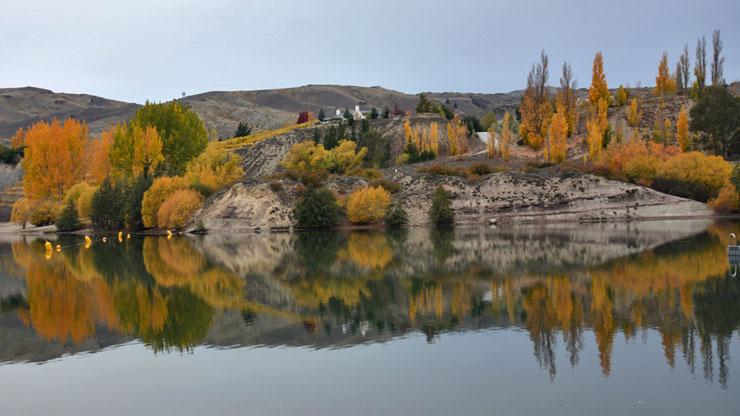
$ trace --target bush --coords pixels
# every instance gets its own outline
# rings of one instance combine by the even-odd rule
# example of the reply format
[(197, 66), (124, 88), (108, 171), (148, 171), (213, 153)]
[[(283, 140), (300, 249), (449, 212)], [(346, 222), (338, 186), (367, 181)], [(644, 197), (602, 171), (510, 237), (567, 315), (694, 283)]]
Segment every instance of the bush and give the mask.
[(126, 203), (128, 196), (128, 191), (124, 184), (114, 184), (110, 179), (106, 179), (93, 196), (90, 213), (90, 218), (95, 229), (110, 230), (117, 230), (123, 228), (125, 223)]
[(433, 197), (429, 213), (431, 222), (436, 226), (445, 227), (454, 226), (454, 212), (452, 209), (451, 195), (441, 185), (436, 188)]
[[(659, 171), (658, 176), (665, 179), (695, 184), (694, 186), (698, 188), (706, 188), (708, 193), (708, 197), (712, 198), (717, 196), (721, 188), (730, 180), (732, 173), (732, 165), (728, 162), (718, 156), (708, 156), (698, 152), (688, 152), (679, 154), (667, 160), (663, 165)], [(706, 201), (706, 199), (700, 199), (699, 200)]]
[(239, 156), (224, 149), (220, 148), (210, 148), (188, 163), (185, 176), (193, 187), (202, 191), (206, 196), (232, 185), (238, 181), (243, 177), (244, 173)]
[(282, 191), (284, 188), (283, 184), (281, 182), (277, 181), (272, 181), (274, 182), (270, 182), (269, 185), (268, 185), (271, 190), (276, 193)]
[(58, 231), (63, 232), (69, 232), (79, 230), (81, 227), (79, 220), (75, 203), (72, 199), (69, 199), (66, 204), (64, 208), (56, 221), (56, 226)]
[(401, 190), (401, 185), (397, 182), (385, 178), (377, 179), (370, 183), (370, 187), (381, 187), (392, 194), (395, 194)]
[(38, 227), (54, 224), (60, 211), (60, 206), (58, 202), (50, 200), (34, 201), (30, 207), (29, 222)]
[(718, 213), (725, 214), (738, 211), (740, 208), (740, 197), (738, 194), (737, 188), (731, 183), (727, 183), (719, 192), (718, 197), (708, 202), (710, 207)]
[(391, 201), (390, 193), (382, 187), (366, 187), (354, 191), (349, 197), (347, 201), (347, 210), (348, 218), (352, 223), (359, 224), (375, 223), (385, 218), (386, 213)]
[(387, 227), (392, 228), (402, 228), (408, 224), (408, 215), (407, 213), (400, 204), (394, 204), (388, 211), (385, 219), (385, 223)]
[(657, 176), (661, 161), (657, 157), (650, 155), (640, 155), (626, 162), (624, 166), (624, 174), (629, 181), (645, 186), (651, 186), (654, 180)]
[(8, 164), (12, 164), (14, 165), (18, 163), (22, 158), (23, 152), (22, 148), (16, 149), (10, 148), (4, 145), (0, 145), (0, 162)]
[(296, 205), (294, 212), (297, 222), (297, 227), (308, 228), (329, 228), (336, 227), (341, 221), (343, 217), (343, 212), (341, 208), (337, 203), (333, 194), (325, 188), (319, 187), (309, 187), (304, 193), (302, 199)]
[(177, 190), (162, 203), (157, 215), (158, 227), (164, 229), (178, 229), (184, 227), (193, 214), (200, 208), (203, 202), (203, 196), (195, 191), (187, 189)]
[(658, 177), (653, 180), (651, 186), (657, 191), (672, 195), (704, 202), (708, 201), (712, 195), (712, 190), (705, 185), (697, 182), (692, 182)]
[(473, 174), (480, 176), (486, 175), (492, 173), (493, 169), (488, 164), (484, 163), (477, 163), (470, 166), (469, 171)]
[(185, 178), (177, 177), (161, 177), (154, 180), (150, 188), (144, 193), (141, 210), (142, 223), (145, 228), (153, 228), (157, 226), (158, 220), (158, 213), (161, 206), (168, 197), (179, 190), (189, 189), (188, 182)]
[(356, 143), (350, 140), (341, 140), (338, 145), (327, 151), (322, 144), (317, 144), (312, 141), (306, 141), (292, 146), (288, 154), (280, 164), (293, 176), (307, 184), (315, 181), (311, 178), (317, 176), (321, 181), (327, 173), (342, 174), (352, 174), (358, 171), (367, 152), (367, 148), (361, 148), (358, 152)]

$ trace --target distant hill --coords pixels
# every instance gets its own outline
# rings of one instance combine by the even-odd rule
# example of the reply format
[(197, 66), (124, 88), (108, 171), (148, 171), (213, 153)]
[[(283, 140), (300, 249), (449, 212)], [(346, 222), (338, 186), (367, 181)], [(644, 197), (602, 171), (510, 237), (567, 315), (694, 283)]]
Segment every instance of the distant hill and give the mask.
[(90, 126), (90, 131), (96, 134), (111, 125), (129, 119), (140, 105), (107, 99), (91, 95), (81, 94), (56, 93), (49, 90), (31, 87), (11, 88), (0, 89), (0, 138), (8, 139), (20, 128), (25, 128), (38, 121), (46, 121), (56, 118), (61, 119), (71, 117), (87, 122)]
[[(294, 122), (301, 111), (311, 111), (317, 114), (322, 108), (327, 115), (333, 115), (336, 109), (352, 108), (358, 104), (365, 110), (375, 107), (380, 111), (386, 107), (413, 111), (418, 101), (418, 96), (378, 87), (341, 86), (337, 85), (310, 85), (301, 87), (252, 91), (214, 91), (186, 97), (182, 100), (199, 114), (209, 129), (216, 129), (220, 138), (231, 137), (239, 122), (248, 121), (256, 130), (273, 129)], [(32, 87), (0, 89), (0, 138), (8, 139), (20, 128), (27, 127), (37, 121), (58, 118), (74, 117), (89, 123), (91, 133), (96, 134), (114, 123), (126, 120), (132, 117), (139, 105), (83, 94), (56, 93), (48, 90)], [(514, 111), (521, 98), (521, 90), (509, 93), (488, 94), (448, 93), (428, 93), (431, 98), (454, 107), (461, 113), (480, 116), (487, 111), (494, 111), (502, 115), (504, 111)]]

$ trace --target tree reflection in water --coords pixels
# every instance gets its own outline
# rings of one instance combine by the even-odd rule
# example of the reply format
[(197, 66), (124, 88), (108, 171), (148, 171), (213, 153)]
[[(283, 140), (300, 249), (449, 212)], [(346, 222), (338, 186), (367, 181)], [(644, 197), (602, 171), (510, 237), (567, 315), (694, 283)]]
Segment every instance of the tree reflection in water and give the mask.
[[(95, 244), (90, 249), (62, 240), (66, 248), (46, 260), (42, 241), (12, 243), (13, 265), (2, 265), (22, 269), (26, 292), (2, 299), (2, 313), (13, 313), (41, 339), (71, 346), (95, 337), (101, 327), (143, 342), (155, 351), (189, 351), (201, 343), (219, 345), (222, 324), (236, 311), (240, 324), (229, 335), (229, 345), (272, 344), (326, 346), (385, 340), (410, 331), (421, 331), (433, 343), (441, 332), (502, 327), (522, 327), (529, 333), (538, 365), (555, 379), (557, 342), (563, 342), (570, 366), (578, 366), (586, 332), (594, 333), (602, 373), (608, 377), (612, 370), (612, 349), (620, 331), (627, 341), (653, 329), (659, 333), (666, 363), (672, 368), (680, 358), (694, 373), (698, 353), (705, 379), (727, 385), (729, 341), (740, 324), (740, 282), (726, 276), (726, 235), (738, 228), (733, 224), (720, 224), (678, 241), (654, 246), (634, 232), (621, 239), (603, 239), (604, 230), (593, 234), (506, 232), (489, 233), (415, 230), (389, 233), (349, 233), (329, 232), (257, 236), (251, 235), (220, 245), (212, 239), (224, 237), (135, 238), (121, 243)], [(251, 265), (254, 256), (260, 259), (259, 267)], [(248, 250), (250, 258), (238, 255)]]

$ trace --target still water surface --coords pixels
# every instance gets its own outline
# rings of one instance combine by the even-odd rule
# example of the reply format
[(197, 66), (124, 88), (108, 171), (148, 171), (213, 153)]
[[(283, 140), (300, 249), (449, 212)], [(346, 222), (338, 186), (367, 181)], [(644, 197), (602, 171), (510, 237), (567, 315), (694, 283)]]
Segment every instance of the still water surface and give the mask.
[(730, 231), (740, 235), (740, 224), (692, 220), (616, 224), (537, 226), (444, 232), (416, 229), (401, 233), (346, 233), (233, 235), (163, 238), (150, 237), (94, 244), (87, 249), (79, 239), (61, 239), (62, 252), (46, 253), (42, 241), (27, 237), (0, 239), (0, 413), (10, 415), (162, 414), (335, 415), (621, 414), (740, 415), (740, 278), (732, 278), (726, 252)]

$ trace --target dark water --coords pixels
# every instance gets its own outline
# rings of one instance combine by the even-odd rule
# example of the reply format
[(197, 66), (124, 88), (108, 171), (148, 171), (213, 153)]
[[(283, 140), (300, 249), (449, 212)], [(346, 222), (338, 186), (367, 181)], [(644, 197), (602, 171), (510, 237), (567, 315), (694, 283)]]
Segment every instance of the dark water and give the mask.
[(341, 415), (615, 414), (740, 415), (740, 278), (732, 278), (726, 252), (730, 232), (740, 233), (740, 224), (692, 220), (628, 224), (533, 226), (448, 232), (421, 230), (397, 233), (217, 235), (96, 242), (87, 249), (79, 239), (61, 239), (62, 252), (45, 253), (43, 240), (11, 238), (0, 241), (0, 415), (168, 414)]

